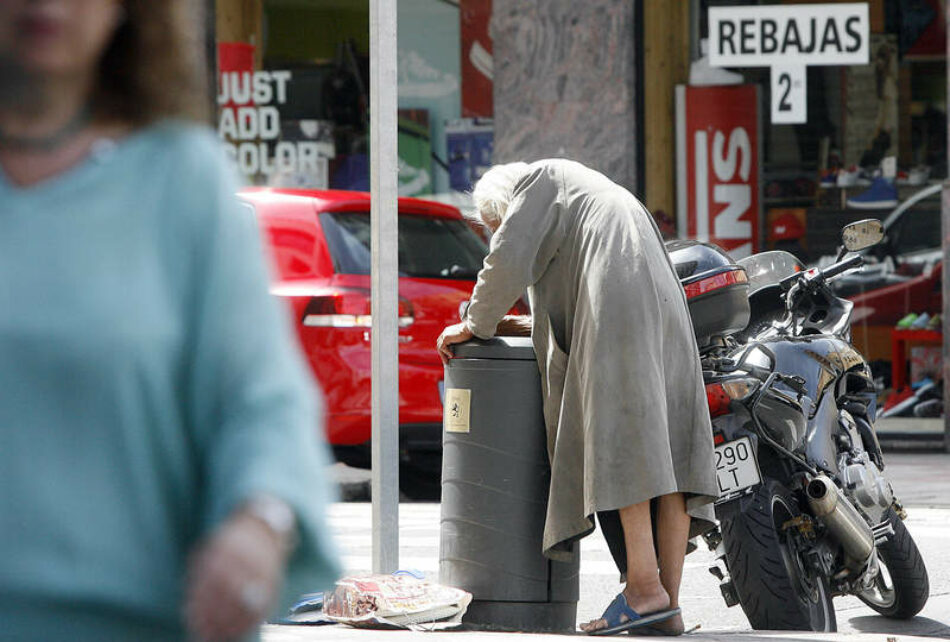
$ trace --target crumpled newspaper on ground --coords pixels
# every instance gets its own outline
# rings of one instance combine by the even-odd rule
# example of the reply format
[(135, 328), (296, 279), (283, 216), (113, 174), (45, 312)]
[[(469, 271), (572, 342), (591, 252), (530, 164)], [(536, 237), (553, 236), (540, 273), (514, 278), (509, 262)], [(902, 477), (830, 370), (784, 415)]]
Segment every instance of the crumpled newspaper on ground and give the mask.
[(431, 582), (409, 575), (372, 575), (345, 577), (339, 580), (333, 593), (327, 596), (323, 613), (334, 621), (362, 628), (392, 628), (422, 630), (437, 630), (459, 626), (473, 596), (465, 591)]

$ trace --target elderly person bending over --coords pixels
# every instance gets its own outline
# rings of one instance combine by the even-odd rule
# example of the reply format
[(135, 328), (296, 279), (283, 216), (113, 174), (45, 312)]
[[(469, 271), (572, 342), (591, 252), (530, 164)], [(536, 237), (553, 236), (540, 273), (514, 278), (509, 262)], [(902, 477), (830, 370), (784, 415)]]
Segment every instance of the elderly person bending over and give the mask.
[(479, 274), (465, 321), (444, 330), (437, 345), (444, 360), (452, 357), (450, 346), (477, 337), (486, 339), (494, 335), (507, 310), (527, 288), (532, 312), (530, 327), (541, 373), (552, 476), (542, 550), (550, 558), (563, 559), (572, 542), (592, 532), (595, 512), (626, 585), (600, 618), (581, 626), (585, 632), (603, 635), (650, 625), (669, 635), (684, 632), (677, 599), (688, 538), (713, 526), (712, 503), (718, 491), (713, 465), (713, 445), (699, 359), (685, 297), (651, 216), (634, 196), (602, 175), (578, 163), (565, 160), (545, 160), (531, 164), (517, 163), (493, 167), (476, 185), (473, 196), (481, 219), (494, 233), (490, 252)]

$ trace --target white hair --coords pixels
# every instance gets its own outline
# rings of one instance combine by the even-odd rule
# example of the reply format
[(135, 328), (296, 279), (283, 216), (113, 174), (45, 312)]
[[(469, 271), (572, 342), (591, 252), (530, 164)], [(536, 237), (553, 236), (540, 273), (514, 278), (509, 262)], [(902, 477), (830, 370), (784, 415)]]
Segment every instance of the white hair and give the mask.
[(514, 186), (527, 174), (528, 164), (523, 162), (496, 165), (490, 168), (478, 181), (474, 187), (472, 196), (476, 210), (472, 218), (479, 218), (485, 225), (496, 226), (500, 225), (513, 198)]

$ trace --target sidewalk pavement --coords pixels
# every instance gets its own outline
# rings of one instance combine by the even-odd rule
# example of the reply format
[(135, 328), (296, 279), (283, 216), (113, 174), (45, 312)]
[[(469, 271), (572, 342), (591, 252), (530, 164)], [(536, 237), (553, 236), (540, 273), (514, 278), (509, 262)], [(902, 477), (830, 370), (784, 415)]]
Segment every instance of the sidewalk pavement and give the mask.
[[(816, 641), (855, 642), (911, 642), (915, 640), (950, 639), (950, 559), (945, 546), (950, 523), (950, 454), (919, 450), (915, 452), (895, 452), (887, 454), (887, 475), (909, 510), (908, 529), (912, 532), (930, 571), (931, 596), (921, 615), (908, 621), (889, 620), (876, 615), (854, 597), (835, 599), (839, 633), (753, 632), (739, 607), (726, 609), (706, 569), (711, 554), (700, 550), (687, 559), (683, 585), (690, 588), (680, 596), (687, 612), (687, 626), (700, 622), (703, 628), (682, 638), (687, 642), (805, 642)], [(524, 639), (554, 642), (565, 639), (563, 635), (475, 632), (471, 631), (420, 632), (360, 630), (339, 626), (267, 626), (263, 632), (263, 642), (301, 642), (305, 641), (352, 642), (388, 640), (395, 642), (431, 641), (490, 642)], [(416, 568), (434, 576), (438, 573), (439, 504), (405, 503), (400, 506), (401, 563), (407, 568)], [(581, 597), (578, 607), (578, 621), (598, 615), (604, 606), (604, 596), (615, 594), (619, 586), (606, 544), (596, 533), (582, 542)], [(338, 539), (346, 568), (353, 572), (365, 572), (370, 567), (372, 526), (369, 503), (336, 503), (331, 512), (331, 526)], [(365, 471), (336, 469), (340, 485), (364, 483)]]
[[(815, 633), (809, 632), (716, 630), (714, 623), (678, 638), (666, 637), (626, 636), (621, 639), (679, 640), (685, 642), (931, 642), (935, 639), (950, 639), (950, 625), (934, 618), (947, 621), (950, 614), (950, 594), (931, 596), (922, 615), (906, 621), (889, 619), (870, 615), (863, 615), (847, 619), (847, 611), (838, 610), (839, 628), (849, 628), (849, 632), (835, 633)], [(438, 632), (410, 631), (359, 630), (341, 625), (323, 626), (269, 625), (264, 627), (262, 642), (376, 642), (380, 640), (395, 642), (498, 642), (529, 639), (533, 642), (556, 642), (564, 640), (567, 635), (547, 634), (501, 633), (469, 631), (458, 629)]]
[[(524, 640), (528, 638), (534, 642), (561, 642), (568, 636), (549, 634), (536, 634), (467, 632), (364, 631), (353, 629), (329, 629), (325, 627), (310, 628), (300, 627), (273, 627), (283, 629), (294, 629), (285, 631), (265, 630), (263, 638), (264, 642), (288, 642), (331, 641), (374, 642), (392, 637), (393, 642), (432, 642), (453, 640), (457, 642), (504, 642), (508, 640)], [(656, 640), (685, 640), (689, 642), (829, 642), (932, 642), (933, 638), (902, 635), (898, 636), (866, 633), (858, 634), (779, 632), (694, 633), (679, 638), (669, 637), (649, 637), (643, 639)], [(626, 639), (638, 639), (627, 635)]]

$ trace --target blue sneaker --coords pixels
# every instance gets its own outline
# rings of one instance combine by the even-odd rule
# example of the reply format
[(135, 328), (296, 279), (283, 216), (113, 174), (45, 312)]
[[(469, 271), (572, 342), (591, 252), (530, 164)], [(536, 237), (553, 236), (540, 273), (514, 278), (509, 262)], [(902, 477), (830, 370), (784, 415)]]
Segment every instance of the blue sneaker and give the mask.
[(859, 209), (876, 209), (896, 207), (898, 203), (897, 190), (891, 181), (882, 177), (875, 177), (869, 188), (860, 194), (847, 200), (848, 207)]
[(910, 329), (918, 330), (922, 330), (926, 329), (930, 321), (930, 316), (928, 312), (924, 312), (915, 320), (910, 324)]

